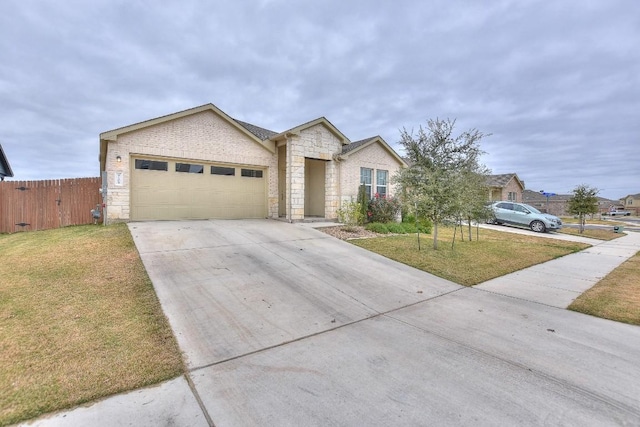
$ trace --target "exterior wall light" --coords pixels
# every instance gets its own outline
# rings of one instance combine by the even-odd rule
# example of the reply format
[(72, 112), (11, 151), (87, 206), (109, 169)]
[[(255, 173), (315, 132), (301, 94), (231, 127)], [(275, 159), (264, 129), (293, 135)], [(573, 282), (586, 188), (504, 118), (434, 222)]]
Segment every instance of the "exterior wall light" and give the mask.
[(122, 159), (120, 155), (119, 154), (116, 158), (116, 160), (119, 164), (122, 160)]

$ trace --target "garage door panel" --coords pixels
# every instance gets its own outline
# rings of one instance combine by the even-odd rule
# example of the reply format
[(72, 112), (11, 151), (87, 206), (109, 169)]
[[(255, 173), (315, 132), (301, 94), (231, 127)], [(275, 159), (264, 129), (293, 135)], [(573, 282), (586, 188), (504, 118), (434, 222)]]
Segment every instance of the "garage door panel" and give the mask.
[(267, 213), (266, 202), (266, 171), (257, 167), (251, 167), (257, 170), (263, 170), (262, 177), (242, 177), (240, 171), (241, 167), (235, 167), (236, 176), (219, 175), (209, 174), (211, 164), (204, 162), (204, 174), (175, 172), (175, 162), (185, 162), (180, 160), (169, 161), (168, 171), (158, 171), (139, 169), (132, 169), (131, 218), (135, 220), (188, 219), (198, 219), (221, 218), (227, 219), (244, 218), (265, 218)]

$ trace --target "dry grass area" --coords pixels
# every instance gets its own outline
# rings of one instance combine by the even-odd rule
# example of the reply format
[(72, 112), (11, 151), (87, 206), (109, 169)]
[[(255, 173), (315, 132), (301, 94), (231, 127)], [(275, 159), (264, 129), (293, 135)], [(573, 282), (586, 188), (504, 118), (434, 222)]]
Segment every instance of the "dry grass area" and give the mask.
[(584, 293), (570, 305), (568, 309), (604, 318), (636, 325), (640, 325), (640, 252), (616, 269), (593, 287)]
[(351, 240), (351, 243), (403, 263), (431, 273), (462, 285), (471, 286), (524, 268), (579, 251), (589, 246), (585, 244), (496, 231), (485, 229), (479, 229), (480, 239), (476, 240), (476, 228), (473, 229), (473, 242), (456, 240), (452, 250), (453, 228), (439, 227), (439, 250), (433, 250), (433, 235), (421, 235), (421, 248), (419, 252), (416, 234)]
[(581, 236), (591, 238), (602, 240), (612, 240), (624, 236), (624, 233), (616, 233), (613, 231), (613, 227), (606, 229), (585, 229), (582, 235), (577, 228), (573, 228), (563, 227), (559, 232), (566, 234)]
[[(595, 219), (597, 218), (592, 219), (586, 218), (586, 224), (597, 225), (609, 225), (611, 226), (625, 224), (618, 221), (614, 217), (610, 217), (605, 219)], [(579, 224), (579, 219), (574, 217), (562, 217), (562, 222), (566, 224)]]
[(184, 373), (184, 365), (176, 342), (126, 226), (82, 226), (0, 236), (0, 425), (10, 424), (56, 410), (67, 408), (108, 395), (156, 383)]

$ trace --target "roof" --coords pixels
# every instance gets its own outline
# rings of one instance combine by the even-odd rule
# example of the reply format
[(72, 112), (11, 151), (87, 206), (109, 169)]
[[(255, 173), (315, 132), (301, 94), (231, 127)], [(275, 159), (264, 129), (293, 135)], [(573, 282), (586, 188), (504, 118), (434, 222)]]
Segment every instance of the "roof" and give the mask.
[(358, 148), (368, 145), (368, 143), (372, 142), (378, 138), (380, 138), (378, 136), (374, 136), (374, 137), (367, 138), (359, 141), (356, 141), (342, 147), (342, 154), (346, 154)]
[(524, 184), (519, 179), (515, 173), (506, 173), (508, 174), (489, 175), (487, 178), (487, 184), (491, 187), (497, 187), (502, 188), (506, 186), (514, 177), (521, 183), (524, 189)]
[[(547, 202), (547, 198), (542, 193), (530, 190), (523, 190), (523, 203)], [(567, 202), (575, 196), (572, 194), (558, 194), (549, 197), (549, 202)], [(616, 201), (602, 197), (596, 196), (599, 204), (613, 204), (617, 203)]]
[(340, 157), (343, 159), (348, 158), (352, 154), (357, 152), (371, 145), (376, 143), (381, 145), (391, 156), (395, 158), (398, 163), (405, 167), (408, 166), (407, 162), (394, 151), (386, 142), (380, 135), (371, 137), (361, 140), (353, 142), (342, 147), (342, 151)]
[(0, 180), (2, 180), (6, 177), (12, 177), (14, 176), (11, 168), (7, 158), (2, 148), (2, 146), (0, 143)]
[(624, 199), (631, 198), (635, 199), (639, 199), (640, 197), (640, 193), (636, 193), (638, 194), (630, 194), (622, 198), (621, 200)]
[(236, 122), (242, 126), (257, 137), (262, 140), (266, 140), (272, 138), (279, 133), (259, 127), (252, 124), (235, 119), (232, 119)]
[[(524, 202), (534, 202), (538, 201), (542, 202), (547, 200), (547, 197), (541, 193), (531, 190), (524, 190), (522, 196)], [(550, 201), (564, 201), (568, 200), (574, 196), (571, 194), (557, 194), (550, 197), (549, 198)]]

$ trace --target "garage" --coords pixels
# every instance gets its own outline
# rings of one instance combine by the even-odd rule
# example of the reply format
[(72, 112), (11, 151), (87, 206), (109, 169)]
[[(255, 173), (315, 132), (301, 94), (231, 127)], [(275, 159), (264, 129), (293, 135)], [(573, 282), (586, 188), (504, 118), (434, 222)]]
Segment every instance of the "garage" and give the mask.
[(142, 156), (131, 158), (131, 192), (130, 196), (131, 220), (215, 219), (267, 218), (267, 175), (265, 167), (245, 165), (221, 164), (181, 159), (172, 159)]

